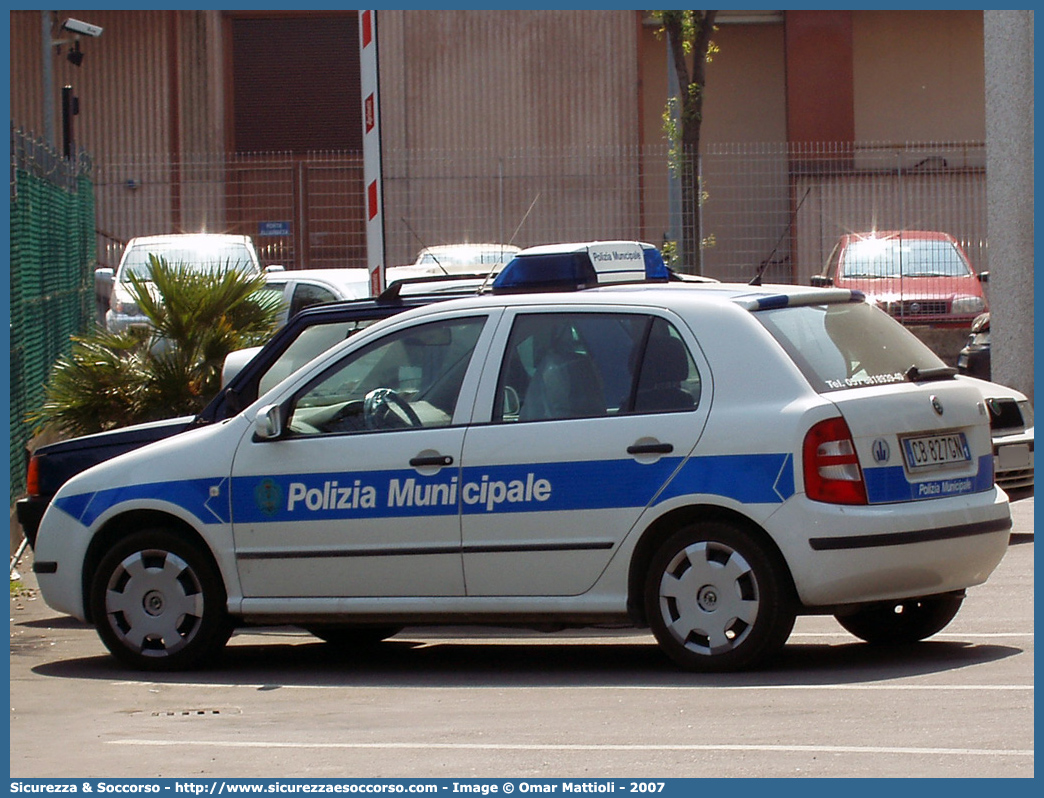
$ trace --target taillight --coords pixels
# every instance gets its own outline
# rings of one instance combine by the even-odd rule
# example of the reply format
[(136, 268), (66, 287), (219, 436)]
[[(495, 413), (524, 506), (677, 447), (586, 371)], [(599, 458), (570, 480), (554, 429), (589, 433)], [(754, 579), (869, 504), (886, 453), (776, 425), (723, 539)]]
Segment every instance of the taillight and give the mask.
[(38, 458), (34, 455), (30, 457), (27, 470), (26, 483), (26, 490), (29, 495), (36, 496), (40, 494), (39, 475), (39, 465)]
[(805, 492), (809, 499), (835, 504), (864, 505), (868, 503), (865, 485), (851, 432), (843, 418), (833, 418), (818, 423), (812, 427), (806, 435), (803, 447)]

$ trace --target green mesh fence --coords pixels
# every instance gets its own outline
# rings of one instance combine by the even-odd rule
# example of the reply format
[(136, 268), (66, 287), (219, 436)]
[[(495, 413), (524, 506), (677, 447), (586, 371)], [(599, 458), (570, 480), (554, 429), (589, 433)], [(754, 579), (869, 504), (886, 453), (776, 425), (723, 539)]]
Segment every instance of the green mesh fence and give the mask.
[(93, 271), (95, 263), (94, 195), (89, 162), (82, 156), (74, 164), (18, 131), (12, 131), (10, 242), (11, 249), (10, 292), (10, 425), (11, 501), (25, 490), (25, 449), (33, 431), (25, 416), (41, 404), (47, 379), (58, 356), (70, 350), (70, 336), (85, 332), (93, 322)]

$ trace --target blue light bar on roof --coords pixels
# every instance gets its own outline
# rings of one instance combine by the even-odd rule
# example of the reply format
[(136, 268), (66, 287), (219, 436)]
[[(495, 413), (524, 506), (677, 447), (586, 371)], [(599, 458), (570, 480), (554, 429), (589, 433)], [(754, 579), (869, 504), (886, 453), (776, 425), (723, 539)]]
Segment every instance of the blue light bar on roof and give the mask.
[(491, 286), (494, 293), (508, 293), (534, 291), (571, 291), (614, 283), (631, 282), (668, 281), (669, 273), (659, 251), (650, 244), (632, 241), (600, 241), (594, 242), (539, 246), (523, 250), (504, 267)]

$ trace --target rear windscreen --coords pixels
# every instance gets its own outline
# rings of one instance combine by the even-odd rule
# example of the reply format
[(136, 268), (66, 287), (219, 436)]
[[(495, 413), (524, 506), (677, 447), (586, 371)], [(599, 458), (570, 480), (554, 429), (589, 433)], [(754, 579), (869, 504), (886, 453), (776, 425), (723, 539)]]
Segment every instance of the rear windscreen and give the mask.
[(782, 346), (815, 389), (822, 392), (907, 381), (905, 375), (912, 365), (922, 371), (946, 366), (942, 360), (910, 332), (883, 312), (865, 303), (853, 303), (799, 306), (756, 312), (755, 316)]

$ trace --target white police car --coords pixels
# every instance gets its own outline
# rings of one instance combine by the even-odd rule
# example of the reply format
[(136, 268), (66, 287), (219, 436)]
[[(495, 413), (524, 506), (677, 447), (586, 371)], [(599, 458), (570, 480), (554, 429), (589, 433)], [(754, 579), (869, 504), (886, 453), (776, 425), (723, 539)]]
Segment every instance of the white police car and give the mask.
[(491, 295), (435, 303), (381, 321), (315, 359), (234, 418), (148, 446), (90, 469), (64, 484), (42, 520), (34, 564), (43, 596), (52, 607), (94, 623), (107, 647), (125, 663), (143, 669), (189, 668), (221, 649), (235, 625), (289, 623), (341, 644), (386, 638), (406, 624), (590, 625), (627, 622), (650, 627), (666, 653), (686, 669), (725, 670), (755, 666), (783, 647), (798, 613), (832, 613), (855, 635), (872, 642), (914, 641), (933, 635), (956, 615), (966, 588), (984, 582), (1005, 553), (1011, 521), (1006, 496), (994, 486), (989, 422), (980, 394), (892, 319), (847, 289), (713, 284), (626, 284), (633, 277), (667, 278), (657, 252), (645, 244), (615, 242), (528, 249), (503, 269)]

